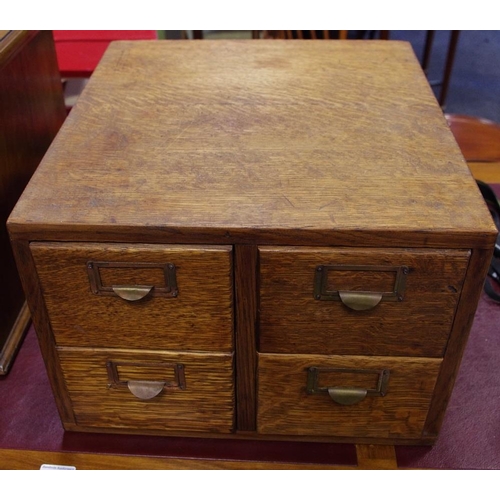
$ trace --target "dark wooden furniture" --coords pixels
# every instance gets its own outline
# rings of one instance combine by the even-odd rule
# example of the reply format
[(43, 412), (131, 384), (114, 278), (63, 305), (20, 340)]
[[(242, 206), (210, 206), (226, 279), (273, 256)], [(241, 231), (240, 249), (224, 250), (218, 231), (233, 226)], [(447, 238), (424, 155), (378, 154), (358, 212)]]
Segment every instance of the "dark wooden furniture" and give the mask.
[[(9, 229), (61, 419), (67, 430), (266, 439), (432, 444), (438, 435), (480, 294), (496, 235), (491, 218), (414, 54), (406, 43), (383, 41), (266, 41), (118, 42), (111, 45), (10, 218)], [(456, 206), (467, 207), (456, 218)]]
[(30, 318), (15, 264), (6, 227), (7, 218), (65, 118), (65, 114), (61, 83), (57, 67), (53, 41), (50, 32), (22, 31), (1, 31), (0, 36), (0, 230), (0, 253), (1, 257), (0, 276), (0, 374), (7, 373)]
[[(340, 30), (336, 31), (328, 30), (277, 30), (275, 31), (268, 31), (264, 32), (264, 38), (293, 39), (322, 39), (326, 40), (331, 39), (337, 39), (344, 40), (348, 39), (348, 30)], [(388, 39), (389, 31), (380, 31), (378, 35), (380, 39)], [(357, 33), (363, 34), (367, 32), (362, 31)]]

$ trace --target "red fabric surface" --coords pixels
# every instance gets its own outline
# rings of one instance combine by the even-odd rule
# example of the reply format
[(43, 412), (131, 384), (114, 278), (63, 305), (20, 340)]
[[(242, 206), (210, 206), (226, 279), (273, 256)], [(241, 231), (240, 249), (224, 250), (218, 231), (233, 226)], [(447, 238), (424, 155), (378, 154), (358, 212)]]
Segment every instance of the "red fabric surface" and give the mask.
[(95, 41), (93, 42), (58, 42), (56, 45), (56, 51), (59, 69), (60, 73), (63, 78), (86, 78), (90, 77), (103, 55), (111, 41), (105, 41), (99, 42)]
[(75, 77), (88, 78), (95, 69), (111, 41), (118, 40), (153, 40), (157, 38), (155, 31), (53, 31), (59, 69), (62, 77), (66, 78)]
[(54, 40), (57, 42), (62, 41), (101, 41), (124, 40), (157, 39), (156, 31), (148, 30), (77, 30), (54, 30), (53, 33)]
[(395, 447), (399, 467), (451, 469), (500, 469), (500, 305), (491, 301), (484, 293), (480, 302), (454, 389), (438, 440), (433, 447), (405, 446)]

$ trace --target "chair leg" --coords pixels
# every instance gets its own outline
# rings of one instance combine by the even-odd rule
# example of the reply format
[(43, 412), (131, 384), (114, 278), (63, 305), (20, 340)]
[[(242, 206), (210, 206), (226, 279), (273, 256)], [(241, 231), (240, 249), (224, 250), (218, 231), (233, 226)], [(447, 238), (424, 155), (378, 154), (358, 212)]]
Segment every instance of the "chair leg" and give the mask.
[(429, 66), (430, 59), (435, 32), (434, 30), (428, 30), (426, 34), (426, 38), (425, 42), (423, 58), (422, 63), (422, 70), (423, 68), (425, 74), (428, 74), (427, 73)]
[(440, 106), (444, 107), (447, 95), (449, 83), (453, 66), (454, 60), (459, 38), (460, 30), (451, 30), (450, 41), (444, 74), (439, 101)]

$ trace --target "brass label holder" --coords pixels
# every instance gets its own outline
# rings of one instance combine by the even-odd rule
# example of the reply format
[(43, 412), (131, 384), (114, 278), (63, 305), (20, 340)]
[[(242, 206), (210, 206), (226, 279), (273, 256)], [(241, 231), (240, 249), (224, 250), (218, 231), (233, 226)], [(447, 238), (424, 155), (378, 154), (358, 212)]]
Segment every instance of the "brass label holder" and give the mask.
[[(88, 261), (86, 265), (92, 293), (103, 296), (117, 296), (128, 301), (136, 301), (148, 296), (152, 297), (159, 296), (175, 298), (179, 293), (176, 280), (176, 266), (172, 263), (146, 263), (116, 262)], [(130, 268), (135, 269), (154, 268), (158, 268), (162, 269), (164, 278), (164, 286), (151, 286), (135, 284), (129, 285), (103, 285), (100, 272), (101, 268)]]
[[(350, 405), (358, 403), (365, 399), (366, 396), (386, 396), (388, 384), (389, 381), (390, 371), (386, 369), (379, 370), (359, 369), (327, 368), (309, 367), (307, 370), (307, 382), (306, 391), (308, 395), (315, 395), (324, 393), (328, 393), (332, 400), (341, 405)], [(333, 373), (341, 373), (373, 375), (377, 375), (377, 381), (375, 387), (333, 386), (328, 387), (324, 386), (319, 386), (319, 378), (321, 373)]]
[[(186, 385), (184, 369), (184, 365), (179, 363), (142, 363), (111, 361), (107, 361), (106, 366), (108, 374), (108, 388), (114, 388), (127, 387), (133, 395), (142, 400), (152, 399), (163, 391), (186, 390)], [(128, 367), (136, 368), (160, 368), (162, 371), (171, 369), (173, 373), (171, 380), (164, 379), (160, 380), (121, 380), (119, 372), (119, 367)]]
[[(366, 310), (371, 309), (377, 305), (380, 301), (403, 301), (406, 284), (406, 278), (409, 273), (409, 268), (406, 266), (374, 266), (352, 265), (321, 265), (316, 267), (314, 279), (314, 286), (313, 295), (315, 300), (330, 301), (340, 301), (350, 308), (356, 310)], [(395, 274), (394, 288), (389, 291), (374, 291), (328, 290), (328, 273), (336, 271), (351, 271), (355, 272), (364, 271), (377, 273), (378, 272), (391, 272)]]

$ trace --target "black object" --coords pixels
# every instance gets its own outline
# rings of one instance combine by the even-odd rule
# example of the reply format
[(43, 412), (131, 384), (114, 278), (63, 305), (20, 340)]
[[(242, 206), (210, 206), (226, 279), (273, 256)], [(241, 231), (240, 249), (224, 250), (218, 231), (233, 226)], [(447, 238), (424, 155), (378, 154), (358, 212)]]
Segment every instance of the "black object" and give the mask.
[[(488, 272), (484, 287), (485, 292), (491, 299), (500, 304), (500, 292), (497, 292), (494, 287), (494, 282), (500, 287), (500, 234), (499, 234), (496, 241), (493, 255)], [(478, 180), (476, 181), (481, 192), (498, 230), (500, 231), (500, 204), (494, 192), (488, 184)]]

